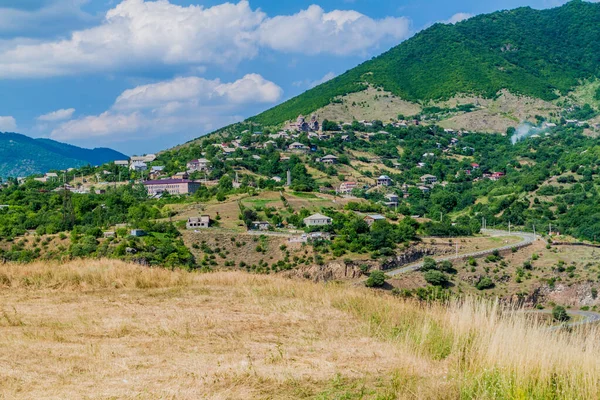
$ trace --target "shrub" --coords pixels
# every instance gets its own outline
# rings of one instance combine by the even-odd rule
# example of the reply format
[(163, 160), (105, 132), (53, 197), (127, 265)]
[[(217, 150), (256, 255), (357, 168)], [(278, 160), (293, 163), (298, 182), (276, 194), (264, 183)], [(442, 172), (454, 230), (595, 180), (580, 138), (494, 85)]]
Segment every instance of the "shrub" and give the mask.
[(386, 278), (386, 277), (383, 271), (374, 271), (370, 273), (369, 277), (365, 283), (367, 287), (380, 287), (384, 286)]
[(426, 281), (430, 284), (434, 286), (445, 286), (449, 281), (447, 275), (439, 271), (435, 270), (431, 270), (424, 273), (424, 277)]
[(427, 257), (425, 258), (424, 259), (423, 264), (422, 271), (426, 271), (435, 270), (437, 266), (437, 265), (436, 261), (433, 258)]
[(553, 320), (561, 322), (565, 322), (569, 320), (570, 318), (567, 313), (566, 309), (562, 306), (555, 306), (552, 312)]
[(495, 285), (491, 278), (487, 277), (482, 277), (476, 285), (476, 288), (479, 290), (484, 290), (493, 288)]

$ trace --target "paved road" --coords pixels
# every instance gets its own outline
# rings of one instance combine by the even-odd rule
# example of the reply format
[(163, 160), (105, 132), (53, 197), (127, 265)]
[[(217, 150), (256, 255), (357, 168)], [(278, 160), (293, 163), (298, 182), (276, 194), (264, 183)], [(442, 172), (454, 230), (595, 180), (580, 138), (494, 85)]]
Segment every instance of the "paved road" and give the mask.
[[(491, 237), (514, 236), (521, 238), (521, 241), (515, 244), (506, 245), (499, 247), (476, 252), (439, 258), (435, 258), (437, 262), (458, 260), (471, 258), (472, 257), (477, 258), (489, 255), (496, 251), (503, 251), (510, 250), (513, 248), (522, 248), (531, 245), (539, 236), (535, 237), (532, 233), (520, 232), (511, 232), (496, 230), (482, 230), (482, 233)], [(417, 263), (411, 264), (398, 269), (388, 270), (384, 272), (390, 276), (394, 276), (410, 272), (416, 271), (423, 267), (423, 261)]]
[[(600, 322), (600, 313), (593, 312), (589, 311), (573, 310), (567, 310), (567, 313), (571, 316), (578, 316), (583, 317), (577, 321), (566, 323), (551, 327), (550, 330), (558, 330), (565, 327), (573, 327), (582, 326), (586, 325)], [(553, 312), (550, 310), (530, 310), (525, 312), (531, 313), (550, 314)]]

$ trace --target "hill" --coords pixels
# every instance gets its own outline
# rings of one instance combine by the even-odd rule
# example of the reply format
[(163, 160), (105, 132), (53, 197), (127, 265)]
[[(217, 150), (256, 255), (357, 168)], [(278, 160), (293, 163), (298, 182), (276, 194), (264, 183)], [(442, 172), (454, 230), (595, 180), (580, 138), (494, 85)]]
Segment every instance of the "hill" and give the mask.
[(147, 268), (115, 261), (99, 260), (58, 264), (0, 265), (0, 332), (0, 342), (4, 355), (0, 370), (0, 396), (8, 398), (101, 398), (144, 399), (175, 397), (185, 399), (259, 398), (286, 399), (298, 398), (403, 399), (418, 397), (424, 399), (454, 399), (458, 398), (501, 399), (596, 398), (599, 393), (599, 338), (596, 329), (575, 328), (573, 332), (550, 331), (543, 322), (521, 313), (503, 309), (496, 304), (470, 300), (448, 304), (420, 303), (342, 284), (329, 285), (235, 272), (200, 274)]
[(48, 139), (35, 139), (16, 133), (0, 133), (0, 177), (20, 177), (43, 173), (53, 170), (60, 170), (88, 165), (99, 165), (119, 159), (128, 159), (128, 156), (113, 150), (106, 148), (86, 149), (58, 142)]
[(478, 97), (491, 100), (504, 90), (513, 94), (550, 102), (567, 95), (584, 81), (597, 79), (600, 69), (600, 60), (595, 56), (600, 50), (600, 4), (574, 0), (559, 8), (540, 10), (524, 8), (478, 16), (454, 25), (437, 24), (423, 31), (389, 51), (329, 81), (251, 119), (261, 125), (279, 125), (298, 116), (310, 114), (328, 105), (342, 102), (341, 97), (373, 87), (410, 102), (424, 104), (452, 99), (457, 96)]

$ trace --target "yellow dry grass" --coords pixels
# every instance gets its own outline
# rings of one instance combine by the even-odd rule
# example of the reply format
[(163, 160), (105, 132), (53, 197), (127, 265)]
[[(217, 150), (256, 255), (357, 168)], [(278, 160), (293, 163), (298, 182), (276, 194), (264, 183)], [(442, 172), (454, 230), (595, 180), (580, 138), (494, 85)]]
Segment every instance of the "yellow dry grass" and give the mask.
[(598, 398), (600, 391), (600, 339), (595, 329), (570, 333), (550, 331), (516, 312), (501, 312), (498, 305), (470, 300), (446, 305), (425, 305), (399, 299), (366, 289), (335, 284), (322, 285), (270, 276), (259, 276), (236, 272), (200, 274), (146, 268), (114, 261), (100, 260), (64, 264), (0, 265), (0, 398), (101, 399), (243, 399), (247, 398), (442, 399), (468, 398), (487, 399), (573, 399)]

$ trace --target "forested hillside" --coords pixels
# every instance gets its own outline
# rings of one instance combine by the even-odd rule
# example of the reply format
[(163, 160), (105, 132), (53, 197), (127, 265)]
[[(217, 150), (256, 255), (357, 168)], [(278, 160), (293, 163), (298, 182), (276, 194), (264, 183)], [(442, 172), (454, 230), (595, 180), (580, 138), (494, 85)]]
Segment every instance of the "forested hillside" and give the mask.
[(0, 133), (0, 177), (17, 177), (43, 173), (53, 170), (59, 170), (84, 166), (89, 164), (94, 165), (99, 165), (119, 159), (127, 159), (128, 157), (116, 151), (104, 148), (94, 149), (85, 149), (47, 139), (34, 139), (17, 133)]
[(567, 93), (582, 80), (598, 76), (600, 64), (600, 4), (574, 0), (559, 8), (540, 10), (524, 8), (478, 16), (454, 25), (437, 24), (423, 31), (396, 47), (332, 80), (257, 116), (251, 120), (266, 125), (276, 125), (295, 118), (300, 114), (309, 114), (331, 103), (338, 96), (363, 90), (368, 85), (384, 89), (406, 100), (417, 102), (446, 99), (458, 94), (473, 94), (493, 98), (502, 89), (539, 99), (552, 100)]

